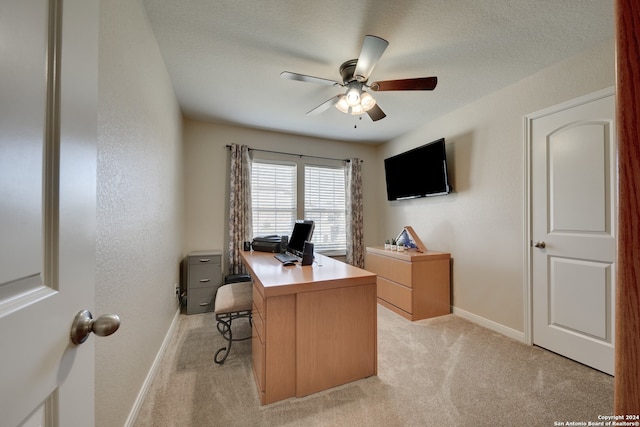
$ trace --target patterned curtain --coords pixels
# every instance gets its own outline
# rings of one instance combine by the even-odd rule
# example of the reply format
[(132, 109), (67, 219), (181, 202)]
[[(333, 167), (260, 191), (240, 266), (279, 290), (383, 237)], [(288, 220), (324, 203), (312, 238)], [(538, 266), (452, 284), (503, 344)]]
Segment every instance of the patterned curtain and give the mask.
[(231, 154), (230, 169), (230, 188), (229, 193), (230, 197), (229, 208), (229, 274), (239, 274), (245, 272), (240, 256), (240, 252), (243, 247), (243, 242), (250, 240), (251, 234), (251, 194), (250, 185), (251, 177), (250, 166), (251, 164), (248, 146), (233, 144), (230, 147)]
[(364, 267), (363, 221), (362, 181), (361, 170), (361, 160), (353, 157), (346, 165), (346, 205), (347, 210), (346, 215), (346, 228), (347, 248), (346, 261), (350, 264), (362, 268)]

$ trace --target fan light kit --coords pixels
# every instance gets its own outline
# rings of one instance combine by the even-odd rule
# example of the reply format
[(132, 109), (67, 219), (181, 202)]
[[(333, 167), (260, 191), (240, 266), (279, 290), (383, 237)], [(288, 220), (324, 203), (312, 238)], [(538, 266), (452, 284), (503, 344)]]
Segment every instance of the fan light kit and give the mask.
[(369, 85), (367, 83), (369, 76), (388, 45), (387, 41), (377, 36), (367, 35), (364, 40), (359, 58), (346, 61), (340, 67), (340, 73), (342, 77), (343, 83), (337, 81), (285, 71), (281, 73), (281, 77), (286, 79), (348, 88), (345, 93), (336, 95), (308, 112), (307, 115), (314, 115), (319, 114), (334, 106), (343, 113), (354, 115), (367, 113), (374, 122), (387, 116), (377, 104), (373, 96), (364, 89), (369, 89), (373, 91), (433, 90), (437, 84), (437, 77), (428, 77), (374, 82)]
[(376, 101), (372, 95), (362, 90), (361, 88), (354, 85), (353, 87), (349, 88), (345, 94), (340, 96), (335, 104), (335, 107), (342, 112), (353, 115), (359, 115), (369, 111), (376, 105)]

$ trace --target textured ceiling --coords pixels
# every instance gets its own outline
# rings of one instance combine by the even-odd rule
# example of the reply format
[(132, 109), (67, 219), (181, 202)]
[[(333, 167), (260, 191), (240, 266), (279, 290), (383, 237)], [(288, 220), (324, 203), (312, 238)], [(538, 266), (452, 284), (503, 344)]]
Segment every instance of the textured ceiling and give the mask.
[[(613, 1), (605, 0), (313, 0), (142, 0), (175, 89), (178, 100), (186, 117), (210, 121), (348, 141), (377, 142), (390, 140), (442, 115), (563, 59), (584, 51), (614, 36)], [(366, 33), (389, 40), (389, 45), (368, 81), (435, 76), (440, 80), (435, 91), (373, 92), (374, 96), (388, 117), (373, 123), (367, 115), (350, 116), (332, 108), (317, 116), (307, 116), (306, 112), (343, 91), (339, 88), (281, 79), (279, 75), (284, 70), (339, 81), (339, 64), (358, 56)]]

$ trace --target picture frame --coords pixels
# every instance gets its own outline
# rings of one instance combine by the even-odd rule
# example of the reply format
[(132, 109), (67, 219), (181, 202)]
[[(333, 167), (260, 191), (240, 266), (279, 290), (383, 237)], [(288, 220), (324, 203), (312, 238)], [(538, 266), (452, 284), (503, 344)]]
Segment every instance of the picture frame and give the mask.
[(410, 248), (415, 248), (419, 252), (423, 253), (427, 251), (427, 247), (426, 246), (419, 237), (415, 231), (411, 226), (405, 226), (396, 239), (397, 242), (404, 244), (405, 247)]

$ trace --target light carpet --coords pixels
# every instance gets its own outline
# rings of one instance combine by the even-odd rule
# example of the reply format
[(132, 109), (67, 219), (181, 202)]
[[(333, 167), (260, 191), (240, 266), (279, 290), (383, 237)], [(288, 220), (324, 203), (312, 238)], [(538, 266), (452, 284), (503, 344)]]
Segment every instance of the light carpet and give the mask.
[[(553, 426), (557, 423), (598, 421), (598, 415), (611, 415), (613, 410), (613, 377), (537, 347), (526, 345), (453, 315), (411, 322), (378, 305), (378, 375), (308, 396), (261, 406), (251, 368), (251, 340), (234, 343), (232, 351), (224, 365), (213, 363), (213, 353), (225, 343), (216, 331), (214, 314), (181, 315), (174, 335), (135, 422), (135, 427), (276, 426), (497, 426)], [(236, 334), (249, 333), (248, 322), (241, 321)]]

